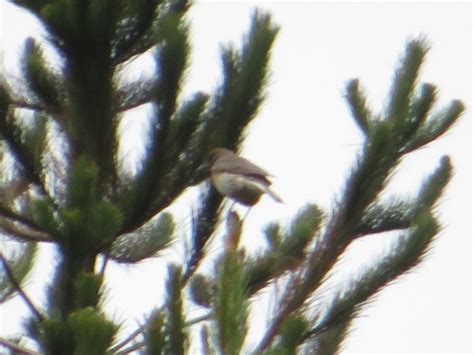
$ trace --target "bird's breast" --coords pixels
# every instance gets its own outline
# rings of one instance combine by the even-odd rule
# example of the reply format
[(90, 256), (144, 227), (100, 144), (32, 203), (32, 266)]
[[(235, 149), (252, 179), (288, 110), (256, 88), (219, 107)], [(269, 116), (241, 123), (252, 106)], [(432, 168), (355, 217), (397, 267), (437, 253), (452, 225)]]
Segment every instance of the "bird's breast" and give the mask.
[(265, 190), (261, 182), (243, 175), (221, 172), (223, 173), (216, 173), (212, 174), (211, 179), (214, 186), (218, 192), (243, 204), (250, 206), (255, 204)]

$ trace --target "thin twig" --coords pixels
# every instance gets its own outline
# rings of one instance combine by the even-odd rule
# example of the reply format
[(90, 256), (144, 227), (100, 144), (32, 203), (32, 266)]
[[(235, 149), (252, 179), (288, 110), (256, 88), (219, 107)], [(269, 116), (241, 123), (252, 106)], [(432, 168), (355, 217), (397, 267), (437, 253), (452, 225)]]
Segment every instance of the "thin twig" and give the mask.
[(9, 235), (14, 239), (23, 241), (36, 242), (53, 242), (53, 239), (45, 233), (29, 230), (19, 228), (21, 227), (16, 226), (10, 221), (2, 221), (0, 218), (0, 231), (2, 231)]
[(121, 355), (124, 354), (128, 354), (136, 350), (138, 350), (144, 346), (145, 345), (144, 342), (139, 342), (135, 344), (117, 353), (117, 354)]
[(13, 351), (15, 353), (13, 354), (26, 355), (37, 355), (38, 353), (25, 349), (14, 343), (5, 339), (0, 338), (0, 346), (1, 346), (8, 349)]
[(16, 213), (5, 207), (0, 205), (0, 216), (13, 220), (13, 221), (21, 223), (26, 226), (39, 232), (41, 232), (48, 233), (33, 221), (21, 215)]
[(113, 353), (116, 352), (120, 349), (122, 348), (135, 338), (141, 334), (145, 329), (146, 325), (144, 324), (137, 329), (129, 335), (129, 336), (119, 343), (109, 350)]
[(210, 312), (206, 314), (199, 317), (197, 317), (185, 323), (185, 326), (188, 327), (203, 321), (206, 321), (210, 319), (214, 316), (214, 312)]
[(50, 113), (54, 113), (55, 112), (51, 110), (44, 106), (40, 104), (30, 103), (23, 101), (15, 101), (9, 100), (9, 104), (13, 106), (15, 106), (15, 108), (25, 109), (37, 111), (42, 111)]
[(14, 288), (23, 299), (30, 309), (31, 311), (37, 319), (38, 320), (43, 322), (44, 318), (37, 308), (36, 308), (32, 302), (23, 290), (15, 278), (15, 277), (12, 270), (7, 261), (1, 252), (0, 253), (0, 260), (2, 263), (7, 276)]

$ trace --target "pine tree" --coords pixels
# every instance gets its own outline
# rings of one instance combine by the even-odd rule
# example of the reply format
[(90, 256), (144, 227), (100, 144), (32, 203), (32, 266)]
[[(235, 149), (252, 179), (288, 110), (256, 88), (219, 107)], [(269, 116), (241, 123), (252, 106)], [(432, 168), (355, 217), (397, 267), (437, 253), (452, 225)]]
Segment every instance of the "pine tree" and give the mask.
[[(269, 14), (256, 11), (240, 48), (222, 47), (222, 81), (214, 92), (181, 97), (186, 70), (190, 64), (189, 23), (185, 16), (191, 4), (185, 0), (14, 0), (15, 4), (38, 16), (48, 33), (46, 40), (27, 39), (21, 60), (25, 83), (13, 82), (3, 74), (0, 91), (0, 118), (1, 176), (0, 227), (3, 235), (19, 244), (18, 253), (1, 252), (0, 301), (16, 296), (23, 298), (32, 313), (25, 327), (25, 336), (35, 341), (42, 354), (93, 354), (142, 352), (148, 354), (184, 354), (200, 348), (204, 353), (237, 354), (245, 352), (244, 343), (250, 323), (249, 307), (258, 292), (279, 282), (286, 285), (255, 353), (292, 354), (301, 351), (319, 354), (337, 354), (353, 320), (375, 293), (422, 261), (441, 227), (433, 211), (453, 171), (446, 155), (411, 199), (382, 197), (382, 192), (402, 158), (443, 135), (463, 113), (463, 103), (454, 101), (444, 109), (433, 112), (437, 88), (431, 84), (418, 84), (419, 71), (429, 48), (424, 38), (409, 41), (394, 76), (385, 111), (376, 114), (368, 107), (363, 89), (357, 79), (348, 81), (344, 94), (353, 117), (365, 139), (334, 210), (325, 211), (313, 204), (301, 207), (288, 227), (275, 221), (264, 228), (269, 247), (261, 255), (247, 255), (239, 242), (244, 221), (234, 212), (222, 212), (223, 198), (195, 173), (213, 148), (225, 147), (238, 152), (243, 143), (243, 131), (256, 116), (265, 97), (270, 53), (278, 31)], [(177, 238), (175, 217), (166, 210), (189, 186), (201, 184), (198, 207), (192, 210), (191, 243), (185, 260), (169, 266), (165, 298), (149, 314), (141, 327), (125, 338), (117, 338), (119, 324), (103, 312), (105, 272), (108, 262), (133, 264), (154, 256)], [(389, 253), (357, 277), (342, 291), (336, 291), (329, 306), (314, 312), (307, 312), (315, 295), (325, 292), (325, 281), (339, 258), (356, 238), (389, 231), (401, 231), (402, 235)], [(119, 151), (124, 139), (119, 125), (126, 111), (147, 103), (152, 104), (144, 155), (134, 172), (127, 171)], [(47, 290), (47, 306), (43, 310), (21, 287), (33, 265), (39, 244), (53, 243), (60, 257)], [(211, 236), (222, 218), (226, 222), (225, 246), (209, 273), (200, 269)], [(139, 56), (153, 57), (155, 74), (137, 81), (124, 79), (120, 74)], [(193, 304), (207, 311), (205, 316), (191, 320), (188, 316), (184, 291), (189, 290)], [(33, 353), (17, 340), (1, 338), (0, 345), (14, 353)], [(53, 61), (46, 54), (46, 48), (52, 49), (61, 59)], [(191, 339), (192, 330), (201, 335)]]

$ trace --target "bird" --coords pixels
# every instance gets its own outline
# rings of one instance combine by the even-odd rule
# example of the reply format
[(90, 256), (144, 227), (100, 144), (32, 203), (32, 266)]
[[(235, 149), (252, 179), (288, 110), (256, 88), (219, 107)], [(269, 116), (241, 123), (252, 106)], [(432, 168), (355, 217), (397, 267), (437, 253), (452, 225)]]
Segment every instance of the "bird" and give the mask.
[(274, 192), (270, 189), (271, 181), (267, 178), (271, 176), (268, 172), (246, 159), (238, 156), (232, 151), (225, 148), (216, 148), (210, 152), (206, 165), (211, 182), (214, 187), (220, 194), (229, 198), (239, 203), (250, 207), (256, 204), (260, 199), (263, 194), (267, 194), (274, 200), (279, 203), (283, 202), (281, 198)]

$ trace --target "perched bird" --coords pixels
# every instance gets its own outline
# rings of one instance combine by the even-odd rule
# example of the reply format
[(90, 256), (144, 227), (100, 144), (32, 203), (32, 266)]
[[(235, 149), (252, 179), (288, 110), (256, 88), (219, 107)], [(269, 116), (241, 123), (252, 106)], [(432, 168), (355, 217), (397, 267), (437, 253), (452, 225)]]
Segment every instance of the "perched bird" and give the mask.
[(265, 192), (276, 201), (281, 203), (282, 199), (270, 189), (271, 181), (268, 179), (269, 173), (247, 160), (236, 155), (230, 150), (222, 148), (216, 148), (211, 152), (206, 165), (208, 170), (208, 174), (215, 189), (221, 194), (247, 206), (254, 206)]

